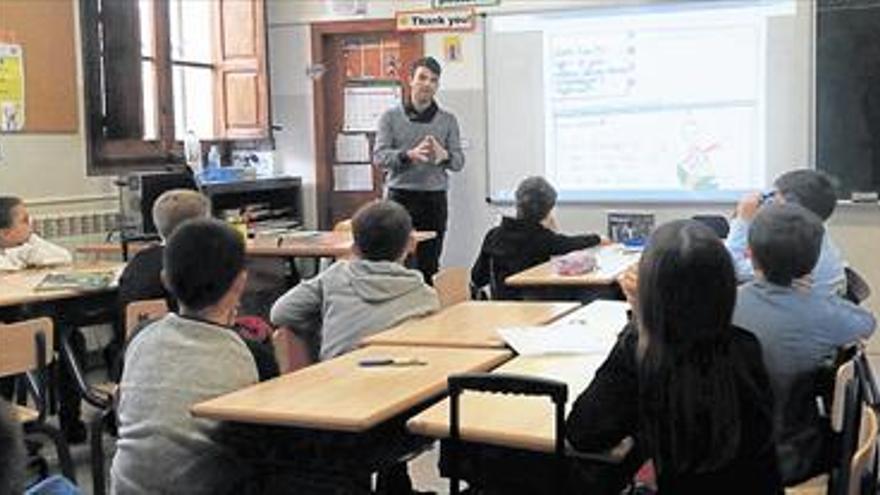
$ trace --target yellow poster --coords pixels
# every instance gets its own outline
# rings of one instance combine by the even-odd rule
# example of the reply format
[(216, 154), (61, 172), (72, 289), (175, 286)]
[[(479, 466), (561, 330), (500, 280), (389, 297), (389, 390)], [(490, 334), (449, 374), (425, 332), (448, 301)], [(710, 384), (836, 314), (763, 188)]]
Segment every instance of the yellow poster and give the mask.
[(23, 54), (21, 46), (16, 44), (0, 43), (0, 132), (19, 131), (23, 129), (25, 120), (24, 79)]
[(458, 35), (451, 35), (443, 37), (443, 42), (445, 58), (446, 62), (460, 62), (462, 58), (462, 46), (461, 37)]

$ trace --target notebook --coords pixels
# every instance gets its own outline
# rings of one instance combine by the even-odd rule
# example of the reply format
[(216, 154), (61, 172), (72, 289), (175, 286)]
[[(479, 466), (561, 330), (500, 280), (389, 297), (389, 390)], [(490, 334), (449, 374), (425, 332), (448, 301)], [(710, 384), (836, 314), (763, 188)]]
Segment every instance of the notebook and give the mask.
[(111, 285), (116, 275), (114, 271), (100, 271), (98, 272), (77, 272), (49, 273), (36, 285), (35, 290), (40, 291), (63, 290), (84, 290), (84, 291), (104, 289)]

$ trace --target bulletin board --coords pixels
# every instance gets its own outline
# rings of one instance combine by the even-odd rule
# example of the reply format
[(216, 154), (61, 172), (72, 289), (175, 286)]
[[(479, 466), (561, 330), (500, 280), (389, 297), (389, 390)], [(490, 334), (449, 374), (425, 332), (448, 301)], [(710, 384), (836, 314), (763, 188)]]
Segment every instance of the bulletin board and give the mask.
[(74, 0), (0, 0), (0, 41), (22, 45), (25, 86), (25, 123), (21, 133), (75, 133), (78, 129), (77, 86), (75, 24), (75, 9)]

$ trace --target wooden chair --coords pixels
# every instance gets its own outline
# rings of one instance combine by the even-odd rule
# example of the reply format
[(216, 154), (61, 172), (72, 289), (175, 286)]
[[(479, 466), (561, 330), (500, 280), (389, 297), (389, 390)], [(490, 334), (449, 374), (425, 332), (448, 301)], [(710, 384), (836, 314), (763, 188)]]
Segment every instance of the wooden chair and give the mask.
[(140, 325), (146, 321), (160, 318), (169, 312), (169, 310), (166, 299), (153, 299), (147, 300), (133, 301), (126, 306), (125, 313), (125, 337), (126, 343), (130, 339), (134, 330)]
[[(106, 491), (106, 474), (104, 470), (103, 432), (110, 423), (115, 413), (114, 406), (117, 399), (118, 389), (118, 384), (110, 381), (94, 384), (87, 383), (79, 363), (69, 359), (68, 365), (77, 382), (80, 392), (84, 399), (98, 410), (89, 422), (89, 434), (91, 458), (91, 465), (94, 495), (103, 495)], [(126, 343), (130, 340), (135, 330), (146, 321), (159, 318), (168, 312), (168, 307), (165, 299), (154, 299), (130, 302), (125, 309), (125, 319), (124, 326)], [(72, 356), (69, 352), (64, 354)]]
[(467, 268), (459, 267), (449, 267), (441, 270), (433, 275), (433, 285), (438, 295), (441, 309), (470, 299), (470, 275)]
[(345, 219), (340, 221), (334, 224), (333, 231), (336, 232), (352, 232), (352, 219)]
[(845, 297), (854, 303), (859, 304), (868, 298), (871, 294), (871, 290), (869, 285), (861, 275), (857, 271), (850, 267), (845, 267), (846, 284), (847, 285)]
[(62, 474), (70, 480), (76, 482), (75, 472), (68, 445), (61, 431), (46, 422), (49, 399), (48, 395), (49, 367), (53, 360), (53, 321), (49, 318), (44, 317), (11, 324), (0, 324), (0, 377), (21, 376), (27, 387), (29, 397), (33, 401), (35, 408), (13, 403), (13, 414), (22, 425), (26, 435), (38, 434), (49, 438), (55, 445)]
[(295, 336), (292, 330), (288, 328), (279, 328), (274, 331), (272, 335), (272, 342), (274, 353), (279, 369), (281, 375), (292, 372), (312, 364), (312, 360), (308, 353), (304, 343)]
[(697, 221), (705, 225), (718, 235), (721, 239), (725, 239), (729, 233), (730, 229), (729, 222), (724, 216), (720, 215), (701, 214), (692, 216), (692, 219)]
[(565, 382), (535, 377), (497, 373), (462, 373), (448, 376), (447, 381), (450, 404), (449, 415), (449, 445), (450, 495), (460, 494), (459, 479), (459, 452), (462, 442), (460, 434), (460, 397), (464, 391), (470, 391), (531, 396), (545, 396), (550, 398), (554, 405), (555, 417), (555, 446), (554, 451), (556, 475), (553, 481), (555, 489), (549, 493), (564, 493), (567, 480), (567, 473), (565, 439), (565, 408), (568, 396), (568, 386)]
[(877, 415), (864, 404), (864, 388), (856, 365), (862, 358), (862, 349), (856, 349), (855, 354), (838, 368), (835, 379), (830, 416), (833, 435), (833, 454), (829, 473), (822, 474), (793, 487), (785, 489), (786, 495), (842, 495), (847, 494), (854, 495), (862, 493), (860, 489), (864, 472), (873, 453), (877, 442)]
[(876, 477), (872, 461), (877, 453), (878, 431), (878, 420), (876, 412), (868, 407), (863, 407), (862, 418), (859, 434), (859, 446), (853, 458), (850, 473), (849, 495), (855, 495), (863, 493), (874, 493), (864, 488), (866, 480), (869, 487), (873, 485), (872, 477)]

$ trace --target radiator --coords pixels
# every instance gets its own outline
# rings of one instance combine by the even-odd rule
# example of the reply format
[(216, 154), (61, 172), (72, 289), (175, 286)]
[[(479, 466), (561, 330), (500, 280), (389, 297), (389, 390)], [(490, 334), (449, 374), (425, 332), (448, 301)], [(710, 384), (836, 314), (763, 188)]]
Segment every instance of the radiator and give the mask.
[(119, 221), (119, 212), (112, 210), (104, 210), (100, 211), (68, 212), (60, 214), (51, 214), (34, 216), (32, 220), (33, 230), (42, 237), (63, 244), (77, 244), (77, 240), (82, 240), (86, 242), (95, 242), (106, 237), (107, 233), (118, 229)]

